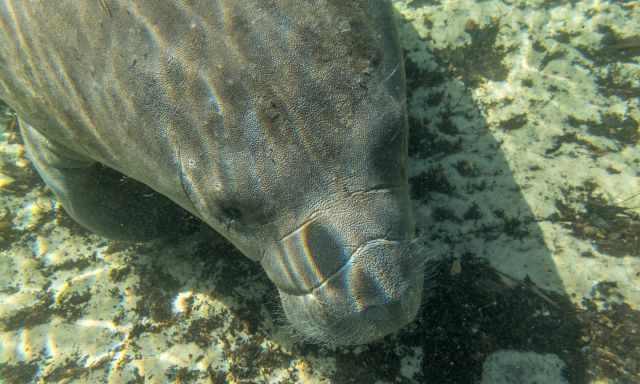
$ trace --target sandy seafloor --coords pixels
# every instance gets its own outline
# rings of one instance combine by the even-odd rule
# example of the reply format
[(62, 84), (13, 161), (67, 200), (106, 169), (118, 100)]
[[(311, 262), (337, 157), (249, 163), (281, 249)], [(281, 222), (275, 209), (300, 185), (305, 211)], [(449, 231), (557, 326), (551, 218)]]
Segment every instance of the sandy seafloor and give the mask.
[(259, 268), (206, 229), (192, 223), (193, 232), (175, 238), (137, 244), (109, 241), (85, 231), (70, 220), (30, 166), (10, 112), (3, 109), (0, 150), (0, 382), (7, 383), (491, 383), (640, 383), (640, 1), (402, 1), (395, 3), (406, 59), (410, 129), (411, 183), (419, 236), (436, 261), (428, 278), (427, 297), (417, 320), (399, 333), (372, 345), (332, 349), (301, 343), (290, 337), (278, 314), (274, 289)]

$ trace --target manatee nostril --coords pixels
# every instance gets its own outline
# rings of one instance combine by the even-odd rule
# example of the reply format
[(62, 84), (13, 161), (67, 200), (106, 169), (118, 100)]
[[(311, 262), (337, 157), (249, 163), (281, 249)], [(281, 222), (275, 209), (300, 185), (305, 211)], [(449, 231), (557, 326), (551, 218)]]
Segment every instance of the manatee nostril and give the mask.
[(230, 220), (237, 221), (242, 219), (242, 213), (237, 207), (231, 206), (223, 206), (221, 210), (221, 211), (224, 216)]

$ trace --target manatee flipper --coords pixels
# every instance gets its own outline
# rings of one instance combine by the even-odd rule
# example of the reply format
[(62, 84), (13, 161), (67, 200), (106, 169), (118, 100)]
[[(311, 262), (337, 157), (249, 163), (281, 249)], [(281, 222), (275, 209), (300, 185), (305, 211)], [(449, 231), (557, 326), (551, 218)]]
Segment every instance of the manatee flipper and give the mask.
[(95, 161), (79, 155), (50, 140), (24, 121), (20, 121), (20, 128), (24, 143), (31, 160), (40, 176), (53, 191), (69, 215), (84, 227), (107, 238), (131, 241), (144, 241), (175, 232), (176, 225), (186, 217), (187, 213), (168, 199), (133, 179), (124, 177), (119, 173)]

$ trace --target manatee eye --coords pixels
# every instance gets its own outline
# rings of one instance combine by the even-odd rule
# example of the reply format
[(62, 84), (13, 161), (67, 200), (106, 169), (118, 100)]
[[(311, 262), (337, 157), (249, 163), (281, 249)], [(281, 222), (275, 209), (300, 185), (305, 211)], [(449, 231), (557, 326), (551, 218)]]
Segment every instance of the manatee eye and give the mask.
[(254, 202), (244, 201), (236, 199), (232, 199), (224, 202), (218, 205), (218, 213), (216, 216), (219, 222), (228, 228), (233, 227), (241, 226), (245, 228), (262, 226), (272, 221), (274, 216), (277, 211), (271, 207), (271, 205), (264, 202)]
[(221, 215), (220, 220), (224, 225), (228, 227), (241, 222), (243, 218), (243, 214), (241, 210), (235, 206), (231, 205), (222, 206), (220, 211)]

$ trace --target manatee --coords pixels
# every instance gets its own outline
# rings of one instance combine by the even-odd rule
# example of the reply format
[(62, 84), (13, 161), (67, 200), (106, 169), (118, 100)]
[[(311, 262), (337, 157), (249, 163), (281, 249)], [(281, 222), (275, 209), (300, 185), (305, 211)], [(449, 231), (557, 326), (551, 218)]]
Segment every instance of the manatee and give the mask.
[(70, 0), (44, 1), (4, 0), (0, 2), (0, 97), (17, 112), (26, 151), (37, 171), (72, 218), (85, 227), (108, 238), (141, 241), (164, 235), (187, 210), (226, 238), (246, 256), (260, 264), (277, 289), (285, 316), (297, 332), (312, 342), (340, 345), (368, 343), (396, 331), (414, 319), (422, 299), (423, 275), (417, 255), (407, 176), (407, 126), (403, 61), (389, 0), (162, 0)]

